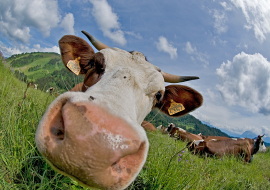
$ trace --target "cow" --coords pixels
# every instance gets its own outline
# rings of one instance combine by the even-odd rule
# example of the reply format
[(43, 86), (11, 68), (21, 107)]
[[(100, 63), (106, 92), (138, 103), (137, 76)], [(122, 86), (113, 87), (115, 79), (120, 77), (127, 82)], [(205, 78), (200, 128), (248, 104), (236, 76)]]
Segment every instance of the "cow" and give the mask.
[[(203, 135), (200, 133), (201, 134), (197, 134), (199, 135), (203, 138), (202, 139), (206, 141), (211, 140), (223, 140), (232, 139), (236, 140), (238, 138), (233, 138), (222, 136), (207, 136)], [(260, 146), (260, 150), (259, 148), (258, 152), (265, 152), (266, 150), (263, 139), (261, 142), (262, 146)], [(241, 138), (244, 139), (246, 138)], [(241, 139), (240, 137), (239, 139)]]
[(253, 158), (254, 153), (255, 154), (261, 149), (265, 150), (266, 149), (263, 142), (262, 136), (259, 135), (256, 139), (244, 138), (220, 139), (200, 140), (193, 142), (188, 143), (187, 146), (194, 154), (205, 155), (221, 157), (228, 155), (238, 156), (242, 157), (244, 162), (251, 162)]
[(168, 126), (167, 130), (170, 135), (170, 137), (175, 137), (179, 140), (190, 142), (193, 142), (195, 140), (202, 140), (202, 137), (199, 135), (194, 134), (190, 133), (185, 130), (181, 128), (175, 127), (176, 126), (172, 123)]
[[(49, 91), (50, 95), (57, 97), (61, 94), (60, 93), (56, 91), (55, 92), (55, 88), (51, 87), (45, 91), (48, 93)], [(75, 90), (73, 89), (70, 90), (74, 91)], [(75, 88), (77, 86), (73, 87)]]
[(162, 125), (158, 126), (157, 129), (161, 131), (162, 134), (168, 134), (167, 130), (166, 132), (166, 127), (165, 127)]
[(201, 139), (208, 140), (212, 140), (213, 139), (218, 140), (222, 140), (231, 139), (229, 137), (221, 136), (211, 136), (203, 135), (200, 133), (201, 134), (197, 134), (203, 138)]
[(54, 90), (53, 86), (52, 88), (51, 86), (50, 88), (45, 91), (48, 92), (52, 95)]
[(150, 131), (154, 131), (152, 132), (156, 131), (156, 129), (153, 124), (147, 121), (143, 121), (141, 125), (145, 130)]
[(202, 105), (203, 101), (202, 95), (192, 88), (181, 85), (170, 85), (165, 87), (165, 82), (176, 83), (197, 79), (199, 77), (187, 76), (179, 76), (166, 73), (148, 61), (142, 53), (135, 51), (130, 52), (116, 48), (112, 48), (102, 43), (88, 33), (83, 31), (92, 44), (99, 51), (95, 53), (90, 45), (84, 39), (71, 35), (63, 36), (59, 41), (61, 56), (64, 64), (68, 69), (76, 74), (85, 74), (84, 82), (77, 84), (73, 89), (58, 96), (49, 106), (39, 123), (35, 137), (36, 146), (43, 157), (56, 171), (73, 179), (83, 186), (104, 189), (124, 189), (132, 183), (144, 165), (148, 154), (149, 144), (146, 133), (141, 124), (150, 111), (154, 108), (159, 109), (166, 114), (175, 117), (179, 117), (196, 109)]

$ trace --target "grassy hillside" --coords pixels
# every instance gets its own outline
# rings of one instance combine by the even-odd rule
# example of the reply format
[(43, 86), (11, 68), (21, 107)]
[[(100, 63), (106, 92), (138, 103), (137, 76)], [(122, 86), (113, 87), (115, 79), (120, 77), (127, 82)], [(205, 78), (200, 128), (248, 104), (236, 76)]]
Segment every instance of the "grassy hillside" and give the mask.
[[(8, 68), (4, 67), (0, 60), (0, 162), (0, 189), (8, 190), (11, 189), (27, 189), (31, 190), (35, 189), (44, 190), (52, 189), (61, 190), (71, 189), (73, 190), (86, 189), (79, 186), (76, 182), (53, 171), (50, 166), (46, 163), (37, 150), (34, 140), (35, 132), (39, 122), (47, 107), (55, 98), (39, 90), (35, 90), (31, 88), (27, 91), (27, 98), (22, 102), (23, 94), (26, 88), (26, 84), (16, 79)], [(145, 189), (149, 190), (164, 189), (168, 190), (191, 189), (201, 190), (206, 189), (270, 189), (270, 150), (266, 153), (256, 154), (251, 164), (246, 164), (235, 158), (226, 157), (221, 159), (217, 158), (201, 158), (191, 154), (185, 150), (177, 153), (186, 146), (186, 142), (176, 141), (166, 135), (161, 135), (158, 131), (154, 133), (147, 133), (150, 144), (150, 149), (146, 164), (146, 168), (142, 170), (136, 180), (128, 189), (131, 190), (138, 190)], [(168, 169), (168, 165), (172, 156), (173, 158)]]
[(38, 84), (38, 88), (44, 91), (51, 87), (55, 88), (57, 92), (61, 93), (65, 91), (69, 90), (79, 82), (83, 81), (83, 77), (77, 76), (73, 73), (69, 72), (63, 64), (60, 55), (55, 53), (48, 53), (35, 52), (31, 53), (26, 53), (13, 55), (5, 60), (13, 69), (17, 78), (23, 81), (33, 82)]

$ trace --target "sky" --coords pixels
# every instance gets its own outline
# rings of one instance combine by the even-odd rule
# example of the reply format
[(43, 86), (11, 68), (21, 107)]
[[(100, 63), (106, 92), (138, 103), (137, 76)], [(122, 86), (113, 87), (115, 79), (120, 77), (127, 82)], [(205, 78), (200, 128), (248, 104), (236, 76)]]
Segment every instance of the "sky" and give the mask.
[(246, 131), (270, 137), (270, 18), (270, 0), (264, 0), (150, 0), (144, 1), (128, 0), (5, 0), (0, 0), (0, 50), (5, 57), (25, 52), (54, 52), (59, 53), (58, 40), (65, 35), (75, 35), (87, 40), (80, 30), (85, 30), (110, 47), (117, 47), (129, 51), (137, 50), (143, 53), (151, 63), (159, 67), (165, 72), (185, 76), (200, 76), (199, 80), (182, 83), (195, 89), (203, 95), (204, 99), (203, 105), (191, 114), (202, 121), (229, 133), (241, 134)]

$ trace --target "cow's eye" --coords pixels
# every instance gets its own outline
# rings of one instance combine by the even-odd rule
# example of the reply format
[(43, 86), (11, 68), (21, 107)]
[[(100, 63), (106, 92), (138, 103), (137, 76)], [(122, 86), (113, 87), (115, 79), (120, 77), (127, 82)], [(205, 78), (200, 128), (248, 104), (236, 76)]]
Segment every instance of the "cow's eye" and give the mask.
[(162, 97), (162, 93), (160, 91), (156, 93), (155, 96), (156, 100), (159, 101), (160, 101), (161, 97)]

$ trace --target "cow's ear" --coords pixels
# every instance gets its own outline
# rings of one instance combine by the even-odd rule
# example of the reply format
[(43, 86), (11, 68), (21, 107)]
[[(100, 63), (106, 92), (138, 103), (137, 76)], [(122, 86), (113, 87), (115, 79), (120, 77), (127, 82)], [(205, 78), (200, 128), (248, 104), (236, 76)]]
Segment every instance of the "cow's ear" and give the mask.
[(154, 106), (158, 108), (161, 110), (161, 111), (168, 115), (178, 117), (186, 114), (192, 111), (201, 106), (203, 102), (203, 98), (201, 94), (195, 90), (189, 87), (181, 85), (170, 85), (165, 87), (165, 92), (163, 97), (161, 101)]
[[(81, 38), (77, 37), (73, 35), (65, 35), (59, 40), (59, 44), (62, 60), (65, 66), (70, 70), (77, 74), (86, 74), (89, 69), (89, 61), (91, 57), (95, 54), (93, 49), (92, 48), (86, 41)], [(74, 69), (73, 71), (71, 67), (75, 68)]]

